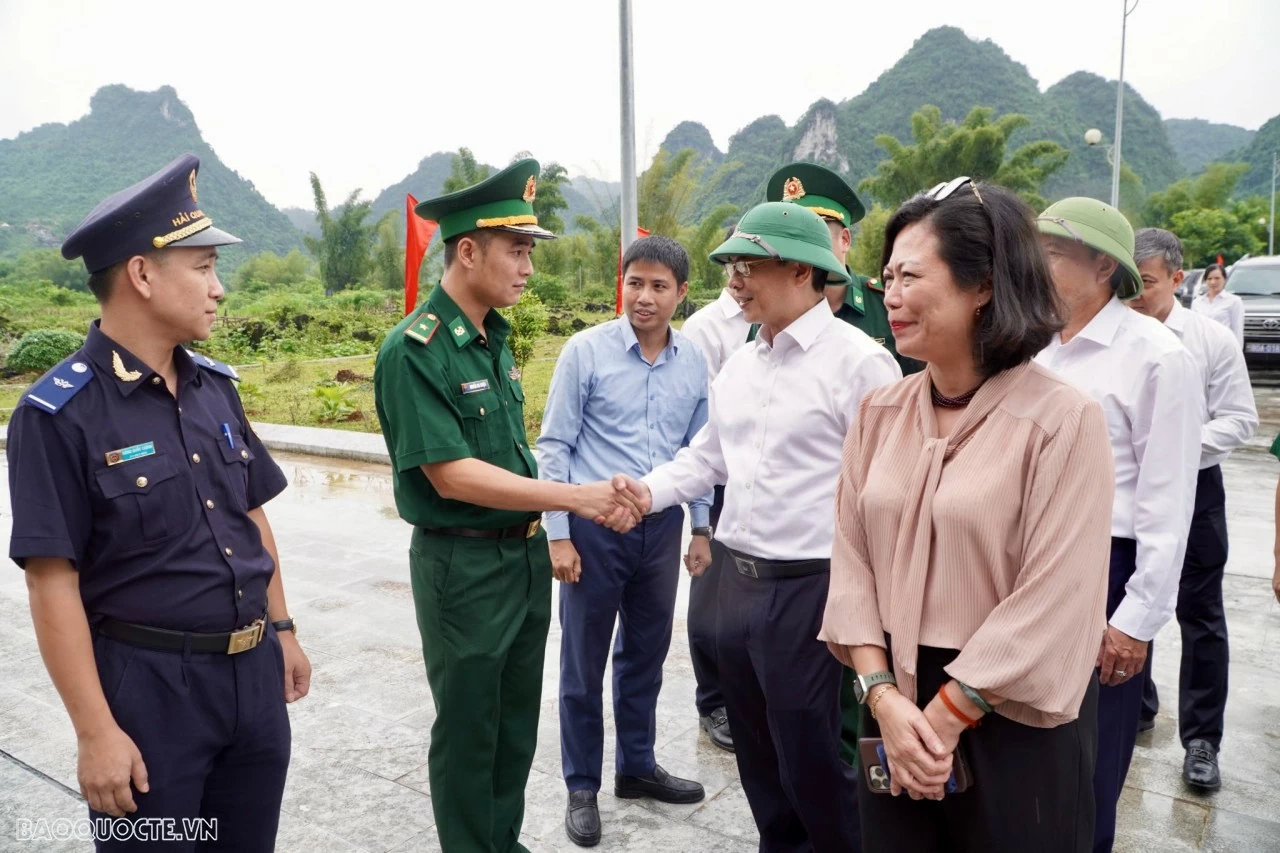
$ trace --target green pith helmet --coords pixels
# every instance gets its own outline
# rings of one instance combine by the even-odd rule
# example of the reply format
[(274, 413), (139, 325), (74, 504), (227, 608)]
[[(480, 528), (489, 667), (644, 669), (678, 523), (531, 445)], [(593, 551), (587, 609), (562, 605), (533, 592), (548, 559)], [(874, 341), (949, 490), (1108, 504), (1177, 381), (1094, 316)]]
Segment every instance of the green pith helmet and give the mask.
[(829, 284), (846, 284), (849, 280), (845, 267), (832, 252), (830, 232), (821, 217), (808, 208), (788, 202), (765, 202), (751, 209), (738, 223), (733, 234), (709, 255), (712, 261), (723, 262), (733, 256), (765, 258), (803, 263), (827, 271)]
[(456, 236), (480, 229), (493, 229), (531, 236), (537, 239), (554, 239), (556, 235), (540, 227), (533, 206), (540, 167), (536, 160), (524, 158), (478, 184), (455, 192), (419, 203), (414, 212), (421, 218), (437, 222), (441, 239), (446, 241)]
[(1123, 214), (1108, 204), (1088, 197), (1070, 197), (1054, 203), (1037, 218), (1036, 223), (1041, 232), (1078, 242), (1115, 259), (1124, 273), (1124, 281), (1116, 292), (1120, 299), (1129, 301), (1143, 292), (1142, 280), (1134, 260), (1135, 237), (1132, 227)]
[(797, 162), (782, 167), (770, 177), (766, 190), (766, 200), (773, 202), (780, 201), (793, 202), (809, 208), (823, 218), (837, 221), (847, 228), (859, 221), (865, 216), (865, 208), (847, 181), (837, 173), (823, 166), (811, 163)]

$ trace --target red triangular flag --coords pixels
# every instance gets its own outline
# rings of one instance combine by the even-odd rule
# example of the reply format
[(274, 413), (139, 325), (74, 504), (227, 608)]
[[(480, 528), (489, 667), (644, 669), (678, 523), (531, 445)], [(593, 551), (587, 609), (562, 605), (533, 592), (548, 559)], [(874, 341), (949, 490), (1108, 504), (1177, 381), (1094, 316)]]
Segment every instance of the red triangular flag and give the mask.
[[(616, 292), (616, 312), (615, 316), (621, 316), (623, 312), (622, 307), (622, 265), (623, 253), (620, 246)], [(650, 236), (650, 232), (646, 229), (637, 226), (637, 237), (640, 238)]]
[(417, 303), (419, 270), (425, 253), (438, 226), (436, 222), (423, 219), (415, 214), (416, 199), (410, 194), (406, 194), (406, 239), (405, 262), (405, 316), (411, 313)]

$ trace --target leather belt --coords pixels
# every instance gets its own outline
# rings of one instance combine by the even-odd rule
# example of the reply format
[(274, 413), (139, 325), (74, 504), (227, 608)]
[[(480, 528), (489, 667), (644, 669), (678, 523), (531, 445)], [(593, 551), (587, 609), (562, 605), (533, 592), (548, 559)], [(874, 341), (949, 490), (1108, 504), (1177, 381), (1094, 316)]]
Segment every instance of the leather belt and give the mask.
[(756, 557), (725, 547), (740, 575), (758, 579), (782, 579), (795, 578), (830, 572), (830, 559), (792, 560), (770, 560)]
[(97, 630), (111, 639), (138, 647), (163, 651), (178, 652), (190, 651), (200, 653), (235, 655), (252, 649), (261, 643), (265, 634), (265, 618), (259, 618), (245, 627), (232, 632), (218, 633), (194, 633), (155, 628), (120, 621), (107, 618), (98, 623)]
[(529, 539), (534, 537), (541, 528), (541, 518), (536, 518), (530, 521), (509, 527), (498, 529), (477, 529), (461, 527), (421, 528), (426, 534), (454, 536), (468, 538), (494, 540), (519, 539)]

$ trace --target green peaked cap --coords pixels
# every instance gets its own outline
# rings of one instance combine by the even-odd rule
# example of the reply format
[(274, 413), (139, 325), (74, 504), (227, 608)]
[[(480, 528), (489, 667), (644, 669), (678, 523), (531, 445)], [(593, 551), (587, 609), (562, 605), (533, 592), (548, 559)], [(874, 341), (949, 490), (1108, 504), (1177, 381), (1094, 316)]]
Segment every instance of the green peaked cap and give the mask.
[(1095, 199), (1084, 197), (1070, 197), (1054, 203), (1037, 218), (1036, 223), (1040, 232), (1079, 242), (1116, 260), (1124, 274), (1124, 281), (1116, 293), (1121, 300), (1128, 300), (1142, 294), (1143, 284), (1134, 258), (1135, 236), (1131, 225), (1122, 213), (1110, 205)]
[(531, 236), (537, 239), (554, 239), (556, 235), (540, 227), (533, 206), (540, 167), (535, 159), (523, 159), (479, 183), (461, 190), (419, 203), (414, 212), (421, 218), (437, 222), (441, 239), (446, 240), (476, 230), (490, 228)]
[(766, 200), (772, 202), (783, 201), (796, 203), (809, 208), (824, 218), (838, 220), (846, 227), (850, 227), (865, 216), (865, 209), (850, 184), (838, 173), (826, 167), (811, 163), (797, 162), (780, 167), (769, 179), (766, 190)]
[(823, 220), (811, 210), (802, 206), (785, 202), (765, 202), (753, 208), (744, 215), (729, 238), (709, 255), (713, 261), (724, 262), (731, 257), (755, 257), (804, 263), (826, 271), (829, 275), (828, 284), (847, 284), (850, 278), (844, 266), (832, 252), (830, 232)]

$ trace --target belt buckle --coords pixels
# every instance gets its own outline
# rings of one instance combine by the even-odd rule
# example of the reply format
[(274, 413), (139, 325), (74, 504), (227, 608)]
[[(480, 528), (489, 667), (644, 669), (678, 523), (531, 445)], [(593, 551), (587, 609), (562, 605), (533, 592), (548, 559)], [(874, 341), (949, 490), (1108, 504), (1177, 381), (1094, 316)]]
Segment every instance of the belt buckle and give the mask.
[(537, 534), (540, 529), (542, 519), (538, 518), (529, 522), (526, 534), (527, 539), (533, 538)]
[(260, 619), (248, 626), (230, 634), (226, 654), (231, 655), (238, 654), (255, 648), (261, 640), (264, 633), (265, 621)]
[(756, 560), (740, 558), (735, 555), (733, 558), (739, 573), (743, 575), (758, 579), (759, 575), (756, 566)]

